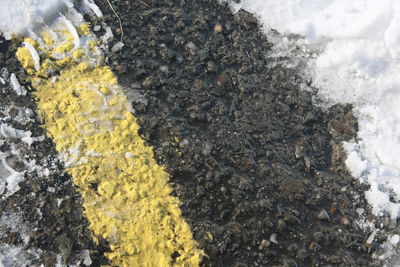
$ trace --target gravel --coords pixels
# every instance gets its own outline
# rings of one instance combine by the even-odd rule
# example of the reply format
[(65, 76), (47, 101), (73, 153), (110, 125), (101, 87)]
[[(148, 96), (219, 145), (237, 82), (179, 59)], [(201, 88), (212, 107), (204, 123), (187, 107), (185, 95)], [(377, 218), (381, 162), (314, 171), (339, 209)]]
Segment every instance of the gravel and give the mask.
[[(113, 68), (131, 101), (140, 125), (142, 135), (154, 149), (157, 160), (170, 172), (175, 195), (180, 198), (183, 215), (191, 226), (195, 238), (208, 255), (203, 262), (203, 266), (376, 266), (381, 263), (372, 259), (372, 254), (384, 239), (367, 244), (368, 234), (356, 222), (361, 218), (356, 209), (363, 208), (372, 223), (379, 223), (369, 212), (363, 193), (366, 188), (351, 177), (344, 166), (345, 155), (340, 142), (356, 138), (357, 124), (350, 105), (336, 105), (328, 109), (323, 109), (312, 104), (313, 92), (299, 90), (300, 84), (305, 82), (297, 72), (280, 64), (270, 64), (273, 59), (267, 57), (272, 45), (260, 30), (256, 18), (242, 10), (234, 16), (226, 5), (211, 0), (195, 1), (111, 1), (121, 19), (124, 31), (124, 47), (117, 53), (107, 54), (107, 61)], [(101, 0), (97, 3), (105, 13), (105, 20), (118, 38), (119, 26), (107, 3)], [(138, 102), (138, 96), (146, 101)]]
[[(141, 127), (141, 135), (153, 147), (156, 158), (170, 173), (174, 194), (180, 198), (183, 215), (190, 225), (196, 240), (208, 256), (203, 259), (203, 266), (377, 266), (382, 264), (371, 256), (387, 238), (384, 233), (365, 232), (357, 221), (367, 218), (370, 223), (378, 225), (380, 221), (372, 215), (363, 195), (366, 187), (350, 176), (344, 164), (345, 155), (340, 142), (356, 138), (357, 124), (350, 105), (336, 105), (326, 110), (312, 104), (314, 92), (300, 90), (299, 84), (304, 83), (300, 74), (280, 64), (270, 64), (273, 59), (268, 56), (272, 46), (252, 15), (242, 10), (234, 16), (226, 5), (213, 0), (166, 0), (110, 1), (122, 20), (123, 32), (123, 46), (119, 43), (121, 31), (116, 17), (105, 0), (97, 2), (104, 14), (104, 21), (110, 26), (115, 36), (108, 46), (116, 51), (106, 55), (106, 63), (113, 68), (132, 103), (135, 115)], [(35, 230), (28, 233), (29, 241), (25, 242), (17, 230), (0, 226), (0, 245), (4, 244), (42, 250), (42, 254), (32, 262), (53, 267), (59, 256), (64, 264), (78, 263), (90, 253), (93, 267), (107, 264), (103, 253), (109, 249), (102, 239), (99, 245), (94, 244), (87, 227), (87, 222), (82, 213), (81, 197), (56, 156), (53, 143), (47, 138), (33, 144), (33, 151), (27, 151), (27, 156), (50, 168), (50, 174), (27, 173), (19, 191), (10, 197), (0, 200), (0, 212), (21, 214), (23, 221)], [(5, 65), (10, 72), (15, 72), (22, 85), (28, 87), (10, 42), (0, 40), (0, 69)], [(0, 108), (12, 103), (35, 110), (34, 99), (29, 91), (26, 96), (17, 96), (8, 88), (1, 88)], [(29, 129), (35, 137), (45, 135), (34, 113), (34, 122), (22, 125), (10, 118), (9, 123), (20, 129)], [(105, 31), (101, 20), (88, 17), (100, 37)]]

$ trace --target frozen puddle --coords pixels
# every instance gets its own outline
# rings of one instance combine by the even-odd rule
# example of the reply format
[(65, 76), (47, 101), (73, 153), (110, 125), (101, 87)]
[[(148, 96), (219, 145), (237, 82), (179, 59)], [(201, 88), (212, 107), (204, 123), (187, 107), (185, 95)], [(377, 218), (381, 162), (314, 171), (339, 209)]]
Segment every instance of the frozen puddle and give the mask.
[[(297, 34), (305, 38), (292, 38), (282, 37), (275, 39), (275, 49), (279, 56), (289, 56), (288, 63), (302, 64), (306, 66), (306, 75), (310, 77), (314, 87), (318, 88), (319, 104), (328, 105), (339, 103), (352, 103), (359, 122), (358, 139), (344, 144), (348, 156), (346, 164), (352, 175), (371, 187), (365, 194), (375, 215), (382, 216), (388, 215), (393, 219), (400, 218), (400, 71), (400, 2), (392, 0), (375, 1), (371, 0), (356, 0), (352, 1), (338, 0), (277, 0), (273, 1), (255, 0), (242, 0), (240, 4), (230, 3), (235, 12), (242, 8), (256, 15), (263, 24), (265, 31), (276, 30), (284, 34)], [(387, 243), (387, 249), (394, 250), (400, 241), (394, 234)], [(299, 63), (299, 58), (284, 50), (299, 48), (303, 62)]]

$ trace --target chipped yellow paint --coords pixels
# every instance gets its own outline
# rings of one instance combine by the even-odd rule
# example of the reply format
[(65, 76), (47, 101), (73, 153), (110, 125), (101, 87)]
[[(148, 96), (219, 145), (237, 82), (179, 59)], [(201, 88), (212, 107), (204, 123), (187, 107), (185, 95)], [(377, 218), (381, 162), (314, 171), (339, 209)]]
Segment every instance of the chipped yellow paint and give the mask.
[(48, 32), (44, 32), (40, 35), (42, 35), (42, 40), (44, 41), (45, 45), (49, 46), (53, 46), (54, 45), (54, 41), (50, 33)]
[(213, 240), (213, 236), (211, 232), (207, 232), (207, 235), (208, 239)]
[(32, 58), (28, 48), (26, 47), (20, 47), (16, 53), (17, 58), (22, 64), (25, 69), (29, 69), (29, 70), (34, 68), (34, 61)]
[(69, 42), (62, 44), (54, 48), (54, 51), (57, 53), (64, 53), (72, 50), (74, 47), (73, 43)]
[(72, 54), (73, 59), (77, 60), (83, 57), (84, 55), (84, 50), (81, 48), (77, 48), (79, 49), (75, 49), (73, 52), (73, 56)]
[(29, 43), (34, 47), (36, 48), (37, 46), (37, 42), (31, 38), (25, 38), (24, 41), (25, 42)]
[(90, 40), (89, 42), (89, 46), (90, 52), (92, 52), (96, 51), (97, 47), (99, 44), (99, 42), (94, 40)]
[[(29, 72), (36, 74), (31, 75), (32, 83), (35, 87), (39, 114), (49, 135), (53, 138), (57, 149), (65, 160), (68, 171), (81, 192), (84, 202), (84, 211), (95, 239), (104, 239), (109, 242), (111, 251), (106, 254), (112, 266), (199, 266), (203, 252), (198, 249), (188, 225), (182, 217), (179, 205), (179, 200), (171, 195), (172, 189), (168, 184), (169, 178), (167, 173), (154, 159), (153, 151), (138, 134), (139, 127), (132, 113), (130, 104), (118, 83), (117, 79), (109, 68), (80, 59), (89, 57), (93, 47), (86, 50), (74, 48), (70, 39), (66, 37), (64, 43), (45, 41), (46, 47), (37, 47), (41, 60), (41, 71), (34, 72), (29, 52), (23, 47), (19, 48), (17, 54), (18, 58)], [(52, 56), (63, 45), (69, 48), (64, 59), (52, 60)], [(92, 40), (87, 42), (89, 46), (97, 41)], [(42, 78), (45, 73), (49, 78)]]
[(83, 35), (89, 35), (90, 33), (90, 28), (91, 30), (90, 23), (83, 23), (79, 26), (78, 30), (79, 30), (78, 32)]

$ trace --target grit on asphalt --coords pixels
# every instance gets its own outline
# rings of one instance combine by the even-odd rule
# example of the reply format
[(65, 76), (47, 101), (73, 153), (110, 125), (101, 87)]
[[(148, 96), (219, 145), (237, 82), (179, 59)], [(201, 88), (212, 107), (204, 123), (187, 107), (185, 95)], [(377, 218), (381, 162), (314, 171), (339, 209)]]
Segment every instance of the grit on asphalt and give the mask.
[[(350, 107), (337, 105), (325, 110), (312, 104), (312, 92), (300, 90), (300, 83), (305, 82), (297, 72), (279, 64), (271, 67), (271, 60), (268, 56), (272, 46), (252, 15), (242, 11), (234, 16), (226, 5), (213, 0), (138, 0), (134, 1), (110, 1), (122, 20), (124, 46), (117, 53), (110, 52), (106, 58), (107, 64), (111, 66), (132, 103), (143, 137), (153, 147), (158, 162), (166, 167), (176, 196), (181, 200), (183, 214), (200, 246), (208, 256), (202, 261), (205, 266), (380, 266), (371, 257), (386, 236), (379, 236), (377, 241), (367, 245), (370, 232), (365, 232), (355, 223), (360, 217), (356, 210), (362, 210), (372, 223), (379, 221), (371, 215), (363, 195), (365, 187), (352, 178), (346, 170), (341, 142), (356, 137), (357, 124)], [(1, 214), (17, 213), (36, 230), (24, 233), (31, 240), (26, 244), (15, 228), (2, 227), (0, 238), (2, 244), (38, 248), (45, 252), (33, 263), (54, 266), (59, 254), (66, 265), (81, 261), (83, 250), (89, 250), (94, 266), (107, 263), (102, 254), (108, 249), (106, 243), (96, 246), (92, 241), (81, 207), (82, 201), (69, 176), (64, 174), (51, 140), (47, 139), (33, 144), (27, 156), (52, 167), (49, 175), (27, 173), (19, 191), (10, 197), (0, 201)], [(0, 68), (7, 67), (23, 84), (25, 79), (17, 60), (12, 42), (0, 40)], [(35, 111), (33, 95), (16, 96), (10, 88), (3, 87), (0, 93), (0, 106), (28, 107)], [(106, 0), (97, 2), (104, 15), (104, 20), (114, 33), (114, 43), (118, 42), (121, 34), (119, 22)], [(32, 122), (22, 125), (12, 119), (18, 112), (8, 112), (11, 118), (8, 122), (18, 129), (29, 129), (36, 137), (46, 134), (39, 126), (37, 115), (33, 113)], [(93, 26), (102, 24), (100, 20), (88, 17)], [(2, 145), (1, 152), (7, 152), (9, 148)], [(106, 31), (102, 28), (96, 33), (102, 35)]]
[[(340, 142), (356, 137), (357, 123), (351, 112), (351, 106), (334, 106), (327, 110), (312, 105), (312, 93), (300, 90), (301, 76), (282, 65), (270, 67), (268, 55), (272, 45), (261, 31), (255, 18), (251, 14), (241, 11), (234, 16), (227, 6), (211, 0), (195, 1), (168, 1), (145, 0), (141, 1), (116, 1), (112, 2), (122, 21), (124, 46), (121, 51), (109, 54), (108, 61), (130, 97), (144, 137), (154, 148), (157, 159), (168, 169), (177, 196), (182, 200), (182, 210), (194, 233), (195, 238), (209, 257), (204, 260), (204, 266), (316, 266), (321, 265), (344, 266), (361, 266), (374, 265), (370, 255), (376, 248), (376, 244), (367, 244), (368, 233), (363, 232), (355, 222), (359, 216), (355, 210), (360, 207), (367, 212), (368, 208), (363, 198), (365, 188), (349, 175), (343, 164), (345, 157)], [(115, 33), (121, 33), (115, 14), (107, 12), (105, 20)], [(101, 10), (110, 10), (106, 1), (98, 1)]]

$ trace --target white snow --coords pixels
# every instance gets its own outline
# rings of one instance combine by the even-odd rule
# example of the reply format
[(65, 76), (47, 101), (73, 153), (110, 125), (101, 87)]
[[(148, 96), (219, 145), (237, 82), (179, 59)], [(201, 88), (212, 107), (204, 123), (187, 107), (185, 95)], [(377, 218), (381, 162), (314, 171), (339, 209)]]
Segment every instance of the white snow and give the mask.
[[(319, 98), (326, 104), (343, 103), (353, 103), (359, 122), (358, 140), (344, 144), (348, 154), (346, 164), (352, 175), (369, 184), (371, 188), (366, 194), (367, 199), (373, 208), (373, 212), (378, 215), (388, 214), (393, 218), (400, 218), (400, 1), (392, 0), (348, 0), (243, 0), (240, 4), (230, 3), (234, 10), (244, 9), (257, 15), (267, 31), (273, 28), (284, 34), (292, 33), (302, 35), (306, 39), (297, 41), (302, 45), (306, 43), (308, 47), (317, 47), (321, 50), (316, 57), (309, 55), (308, 72), (313, 81), (313, 85), (319, 89)], [(279, 42), (276, 46), (288, 46), (285, 42)]]
[(28, 48), (28, 52), (29, 51), (34, 62), (34, 66), (36, 71), (39, 71), (40, 69), (40, 58), (35, 48), (28, 42), (23, 42), (23, 45)]
[(11, 157), (23, 162), (26, 167), (30, 165), (30, 162), (26, 161), (21, 155), (20, 151), (16, 147), (12, 140), (20, 140), (29, 146), (38, 139), (31, 137), (31, 132), (22, 130), (15, 129), (10, 126), (6, 123), (1, 123), (0, 119), (0, 145), (5, 143), (11, 146), (11, 151), (7, 153), (3, 152), (0, 152), (0, 195), (4, 193), (6, 197), (14, 193), (20, 189), (19, 184), (24, 178), (25, 171), (17, 171), (11, 167), (9, 161), (8, 163), (8, 158)]
[(29, 131), (27, 131), (16, 129), (10, 126), (6, 123), (2, 123), (1, 125), (0, 123), (0, 140), (13, 139), (19, 139), (21, 140), (30, 146), (35, 140), (36, 142), (36, 138), (31, 137), (32, 133)]
[(103, 15), (99, 7), (95, 4), (93, 0), (83, 0), (83, 4), (89, 8), (97, 17), (102, 17)]
[(101, 40), (104, 42), (102, 43), (107, 43), (108, 41), (109, 40), (113, 38), (114, 37), (111, 29), (109, 26), (106, 26), (105, 29), (106, 32), (105, 33), (101, 38)]
[(80, 43), (81, 41), (79, 35), (76, 30), (75, 27), (70, 20), (68, 20), (65, 16), (61, 15), (61, 18), (63, 22), (74, 38), (74, 42), (75, 48), (79, 48), (80, 47)]
[(120, 50), (121, 50), (124, 45), (124, 43), (120, 41), (118, 42), (111, 48), (111, 52), (115, 53), (116, 52)]
[(17, 94), (18, 95), (26, 95), (27, 93), (26, 89), (22, 86), (20, 84), (14, 73), (12, 73), (10, 77), (10, 80), (12, 87)]
[(0, 31), (8, 38), (10, 38), (12, 34), (30, 35), (35, 28), (41, 27), (52, 21), (54, 17), (58, 17), (60, 13), (67, 9), (71, 2), (67, 0), (1, 0), (0, 17)]
[(396, 245), (398, 244), (400, 240), (400, 236), (396, 234), (392, 236), (391, 236), (389, 241), (391, 244), (392, 245)]
[(33, 262), (31, 261), (38, 259), (40, 254), (43, 252), (39, 249), (25, 249), (21, 247), (17, 246), (7, 245), (0, 245), (0, 267), (17, 266), (21, 266), (25, 267), (29, 266), (33, 266)]
[(90, 255), (89, 250), (83, 250), (81, 254), (83, 259), (83, 264), (87, 266), (89, 266), (93, 263), (92, 262)]
[(389, 235), (388, 240), (388, 241), (383, 244), (384, 253), (380, 255), (374, 255), (378, 258), (385, 261), (384, 262), (383, 267), (399, 267), (400, 265), (400, 256), (398, 252), (399, 248), (398, 245), (399, 241), (399, 237), (398, 233), (393, 235)]

